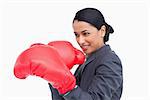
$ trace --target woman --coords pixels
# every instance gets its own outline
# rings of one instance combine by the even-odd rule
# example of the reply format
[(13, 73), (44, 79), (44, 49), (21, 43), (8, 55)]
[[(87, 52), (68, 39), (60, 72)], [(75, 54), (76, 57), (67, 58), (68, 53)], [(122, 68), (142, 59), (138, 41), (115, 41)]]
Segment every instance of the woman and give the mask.
[(109, 34), (114, 32), (113, 28), (108, 24), (106, 23), (104, 18), (101, 12), (98, 10), (94, 8), (84, 8), (76, 13), (75, 17), (73, 21), (73, 27), (75, 36), (78, 43), (84, 52), (86, 54), (87, 58), (85, 63), (79, 66), (75, 73), (76, 81), (76, 87), (70, 91), (65, 94), (62, 95), (58, 93), (58, 91), (50, 86), (50, 88), (52, 92), (52, 99), (55, 100), (120, 100), (122, 92), (123, 85), (122, 66), (120, 59), (118, 57), (115, 53), (115, 52), (111, 50), (110, 46), (105, 43), (109, 40)]

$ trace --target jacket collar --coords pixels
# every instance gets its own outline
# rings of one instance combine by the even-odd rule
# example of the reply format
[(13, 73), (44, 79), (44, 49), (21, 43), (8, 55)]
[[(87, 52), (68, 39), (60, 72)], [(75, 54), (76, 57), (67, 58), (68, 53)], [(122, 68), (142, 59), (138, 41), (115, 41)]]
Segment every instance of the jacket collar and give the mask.
[[(81, 74), (86, 65), (90, 63), (92, 61), (99, 56), (101, 56), (106, 55), (104, 54), (111, 50), (109, 45), (104, 45), (104, 46), (100, 48), (94, 52), (89, 56), (86, 58), (86, 62), (78, 67), (78, 70), (80, 70), (79, 73), (81, 70)], [(76, 71), (75, 73), (76, 77), (78, 75), (78, 71)]]
[(88, 56), (84, 65), (88, 64), (90, 62), (99, 56), (101, 56), (105, 55), (105, 53), (111, 50), (110, 47), (110, 46), (105, 44), (105, 45), (98, 49), (90, 55)]

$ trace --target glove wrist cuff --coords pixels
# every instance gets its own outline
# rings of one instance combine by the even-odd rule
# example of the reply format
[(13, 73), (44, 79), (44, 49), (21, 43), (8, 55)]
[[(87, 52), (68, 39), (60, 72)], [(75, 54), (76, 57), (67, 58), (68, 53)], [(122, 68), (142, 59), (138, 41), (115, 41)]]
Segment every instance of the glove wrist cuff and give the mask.
[(76, 84), (75, 86), (72, 90), (67, 92), (64, 94), (62, 94), (63, 97), (69, 95), (71, 92), (72, 91), (78, 87)]

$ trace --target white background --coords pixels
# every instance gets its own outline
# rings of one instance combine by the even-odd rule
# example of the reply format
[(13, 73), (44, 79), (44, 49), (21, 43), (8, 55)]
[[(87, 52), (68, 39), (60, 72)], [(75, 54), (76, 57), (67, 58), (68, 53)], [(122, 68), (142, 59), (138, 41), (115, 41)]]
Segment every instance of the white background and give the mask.
[[(109, 43), (114, 51), (118, 54), (122, 61), (123, 66), (124, 84), (123, 94), (121, 100), (150, 100), (150, 71), (148, 62), (150, 53), (149, 52), (149, 31), (149, 14), (148, 1), (140, 0), (71, 0), (9, 0), (1, 0), (0, 3), (0, 100), (51, 100), (51, 93), (48, 86), (46, 81), (40, 78), (33, 76), (28, 77), (26, 80), (22, 80), (15, 78), (13, 72), (14, 64), (18, 55), (24, 50), (30, 46), (30, 44), (37, 42), (46, 43), (50, 41), (57, 40), (67, 40), (73, 43), (73, 45), (79, 48), (76, 42), (73, 34), (72, 25), (72, 21), (74, 16), (77, 11), (85, 7), (94, 7), (100, 10), (103, 14), (105, 18), (106, 22), (113, 26), (114, 30), (115, 30), (114, 34), (110, 35), (110, 39)], [(71, 71), (74, 72), (75, 68)]]

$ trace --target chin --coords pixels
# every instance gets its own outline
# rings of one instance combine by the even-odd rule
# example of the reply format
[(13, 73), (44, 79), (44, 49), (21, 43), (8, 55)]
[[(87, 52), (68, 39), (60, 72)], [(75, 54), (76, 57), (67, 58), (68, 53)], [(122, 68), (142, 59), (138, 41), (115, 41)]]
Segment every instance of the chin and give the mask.
[(87, 51), (86, 51), (84, 52), (86, 55), (90, 55), (92, 53)]
[(84, 51), (85, 54), (88, 55), (88, 52)]

